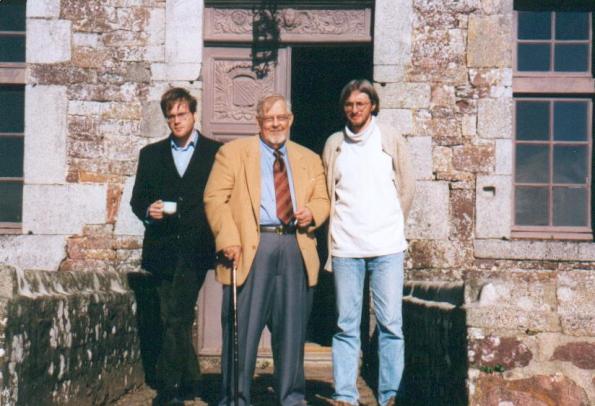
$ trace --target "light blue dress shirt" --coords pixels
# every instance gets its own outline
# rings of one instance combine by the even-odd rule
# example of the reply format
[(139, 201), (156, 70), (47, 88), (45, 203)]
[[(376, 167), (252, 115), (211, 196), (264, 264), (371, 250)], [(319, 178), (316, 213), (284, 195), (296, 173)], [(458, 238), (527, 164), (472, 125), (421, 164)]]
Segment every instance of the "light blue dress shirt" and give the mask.
[[(273, 165), (275, 160), (274, 149), (269, 146), (260, 139), (260, 155), (261, 177), (261, 193), (260, 216), (260, 225), (280, 225), (281, 223), (276, 214), (276, 202), (274, 182), (274, 176)], [(294, 212), (296, 211), (296, 202), (290, 164), (287, 155), (287, 150), (285, 144), (278, 150), (283, 154), (283, 158), (287, 172), (289, 184), (292, 203)]]
[(190, 142), (184, 147), (180, 147), (176, 142), (173, 136), (170, 137), (170, 141), (172, 152), (172, 154), (177, 171), (180, 177), (183, 177), (198, 143), (198, 133), (195, 129), (191, 136)]

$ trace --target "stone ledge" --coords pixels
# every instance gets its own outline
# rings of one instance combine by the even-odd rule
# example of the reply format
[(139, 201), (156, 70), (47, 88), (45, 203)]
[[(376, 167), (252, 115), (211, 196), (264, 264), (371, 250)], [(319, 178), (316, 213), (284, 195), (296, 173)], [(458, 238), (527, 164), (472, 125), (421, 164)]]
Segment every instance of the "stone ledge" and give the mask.
[(565, 241), (533, 240), (505, 240), (483, 239), (475, 239), (474, 244), (475, 258), (494, 259), (537, 260), (541, 261), (545, 260), (566, 261), (595, 261), (595, 244), (591, 242)]

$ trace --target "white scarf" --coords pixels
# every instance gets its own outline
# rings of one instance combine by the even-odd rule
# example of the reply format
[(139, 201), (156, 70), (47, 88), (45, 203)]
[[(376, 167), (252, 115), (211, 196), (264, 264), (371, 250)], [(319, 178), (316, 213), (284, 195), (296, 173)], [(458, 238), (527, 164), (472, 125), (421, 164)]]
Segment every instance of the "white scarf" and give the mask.
[(376, 119), (373, 115), (368, 126), (363, 130), (358, 133), (355, 133), (350, 130), (348, 126), (345, 126), (345, 135), (353, 142), (357, 143), (361, 142), (365, 142), (371, 135), (376, 127)]

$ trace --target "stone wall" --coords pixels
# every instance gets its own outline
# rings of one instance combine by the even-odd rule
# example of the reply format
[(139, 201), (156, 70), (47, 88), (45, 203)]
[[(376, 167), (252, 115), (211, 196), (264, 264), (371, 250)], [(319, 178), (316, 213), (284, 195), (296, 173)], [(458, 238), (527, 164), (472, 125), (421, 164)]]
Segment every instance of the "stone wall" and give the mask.
[[(511, 240), (513, 149), (513, 79), (512, 62), (513, 0), (399, 0), (397, 7), (392, 1), (376, 1), (374, 70), (383, 109), (379, 118), (393, 123), (410, 140), (417, 167), (417, 194), (408, 228), (410, 243), (407, 277), (410, 281), (464, 282), (469, 371), (467, 377), (468, 403), (476, 405), (526, 404), (583, 405), (595, 404), (595, 393), (593, 356), (595, 339), (595, 296), (593, 292), (595, 246), (592, 242)], [(423, 338), (416, 336), (415, 341), (431, 341), (437, 327), (426, 324)], [(407, 308), (416, 315), (404, 317), (422, 318), (427, 309), (406, 302)]]
[(136, 303), (123, 275), (113, 271), (61, 272), (30, 271), (20, 272), (11, 267), (0, 266), (0, 304), (2, 323), (0, 327), (0, 403), (4, 405), (85, 405), (104, 404), (119, 397), (122, 393), (143, 384), (144, 379), (139, 346), (136, 315)]

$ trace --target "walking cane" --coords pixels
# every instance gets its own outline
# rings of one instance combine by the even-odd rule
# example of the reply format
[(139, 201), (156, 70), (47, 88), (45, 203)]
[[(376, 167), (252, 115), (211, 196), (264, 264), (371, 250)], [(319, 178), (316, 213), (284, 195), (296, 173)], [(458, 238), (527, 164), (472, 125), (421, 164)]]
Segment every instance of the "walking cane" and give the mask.
[(239, 396), (239, 350), (238, 327), (237, 298), (237, 268), (234, 263), (232, 270), (232, 298), (231, 296), (232, 304), (232, 331), (233, 349), (232, 353), (233, 365), (233, 392), (234, 406), (238, 406)]

